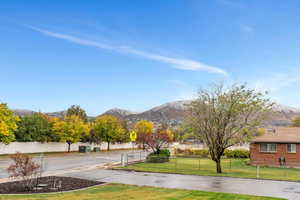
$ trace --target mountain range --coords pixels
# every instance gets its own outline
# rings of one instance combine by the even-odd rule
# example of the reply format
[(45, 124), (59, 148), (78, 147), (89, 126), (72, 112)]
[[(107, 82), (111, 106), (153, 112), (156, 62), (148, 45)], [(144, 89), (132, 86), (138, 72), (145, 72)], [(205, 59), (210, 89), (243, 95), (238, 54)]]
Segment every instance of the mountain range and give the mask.
[[(132, 112), (124, 109), (116, 108), (111, 109), (99, 115), (103, 115), (107, 114), (112, 115), (119, 118), (123, 120), (128, 120), (129, 124), (134, 123), (142, 119), (152, 121), (158, 123), (167, 123), (173, 125), (180, 123), (183, 119), (186, 112), (186, 105), (190, 103), (190, 100), (184, 100), (180, 101), (175, 101), (166, 103), (143, 112)], [(270, 125), (279, 126), (289, 126), (290, 122), (295, 116), (300, 115), (300, 108), (296, 108), (279, 104), (275, 104), (274, 109), (278, 114), (274, 116), (270, 122)], [(15, 109), (14, 112), (17, 115), (23, 116), (32, 114), (35, 111), (20, 109)], [(65, 111), (61, 111), (57, 112), (44, 113), (50, 116), (61, 117), (67, 112)], [(89, 117), (91, 119), (95, 117)]]

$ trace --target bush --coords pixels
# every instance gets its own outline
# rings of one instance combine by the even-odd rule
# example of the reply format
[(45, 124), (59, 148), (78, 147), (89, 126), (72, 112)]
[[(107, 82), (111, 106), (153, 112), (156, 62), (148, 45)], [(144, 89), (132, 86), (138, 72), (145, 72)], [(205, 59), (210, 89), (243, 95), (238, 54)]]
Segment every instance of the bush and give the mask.
[(209, 155), (209, 151), (206, 149), (183, 149), (185, 150), (180, 149), (176, 149), (176, 154), (179, 154), (179, 156), (187, 156), (196, 157), (207, 158), (211, 155)]
[(160, 151), (160, 155), (167, 155), (165, 156), (170, 157), (171, 154), (169, 150), (167, 149), (163, 149), (161, 150)]
[(13, 163), (7, 169), (10, 175), (10, 177), (15, 178), (20, 178), (22, 181), (22, 186), (24, 190), (29, 191), (35, 186), (35, 183), (37, 183), (37, 179), (40, 171), (40, 165), (36, 164), (31, 156), (17, 152), (16, 154), (10, 157), (13, 161)]
[(236, 149), (234, 150), (225, 150), (223, 155), (227, 156), (225, 157), (228, 158), (248, 158), (250, 157), (250, 153), (249, 150), (241, 149)]
[(159, 154), (153, 153), (151, 153), (147, 156), (146, 161), (152, 163), (159, 163), (168, 162), (170, 157), (170, 151), (167, 149), (162, 149)]
[(206, 149), (196, 149), (198, 150), (194, 150), (194, 155), (196, 155), (202, 158), (208, 158), (210, 155), (208, 150)]

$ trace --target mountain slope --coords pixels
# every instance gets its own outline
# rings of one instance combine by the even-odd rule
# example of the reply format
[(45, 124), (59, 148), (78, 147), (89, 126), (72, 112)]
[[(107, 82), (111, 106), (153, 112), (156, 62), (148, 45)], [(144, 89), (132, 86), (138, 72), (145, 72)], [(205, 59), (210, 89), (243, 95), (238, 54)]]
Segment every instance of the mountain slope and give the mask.
[(133, 115), (137, 113), (135, 113), (124, 109), (116, 108), (112, 108), (114, 109), (111, 109), (107, 111), (100, 115), (111, 115), (121, 119), (123, 119), (127, 116), (129, 115)]
[(125, 119), (129, 121), (134, 122), (141, 120), (147, 120), (152, 121), (157, 123), (161, 123), (176, 124), (182, 121), (186, 112), (186, 105), (192, 101), (186, 100), (188, 101), (177, 101), (166, 103), (156, 107), (144, 112), (136, 114), (132, 114), (125, 117)]
[(32, 115), (34, 112), (35, 114), (35, 111), (23, 109), (15, 109), (13, 110), (12, 110), (15, 115), (21, 116)]
[[(140, 113), (136, 113), (123, 109), (117, 108), (111, 109), (105, 112), (101, 115), (109, 114), (124, 120), (128, 120), (130, 124), (134, 123), (140, 120), (145, 120), (152, 121), (156, 123), (160, 123), (177, 124), (183, 120), (186, 113), (186, 105), (190, 103), (190, 100), (179, 101), (169, 102)], [(279, 104), (274, 105), (274, 110), (278, 113), (273, 116), (269, 123), (270, 125), (279, 126), (286, 126), (290, 125), (291, 120), (296, 116), (300, 115), (300, 109), (292, 107)], [(13, 110), (16, 115), (22, 116), (29, 115), (34, 113), (34, 111), (21, 109)], [(50, 116), (61, 117), (65, 115), (66, 111), (59, 111), (61, 112), (56, 112), (44, 113)], [(95, 117), (89, 117), (89, 119), (93, 119)]]
[(46, 115), (54, 117), (63, 118), (65, 115), (67, 111), (65, 110), (63, 111), (51, 112), (45, 113)]
[[(125, 116), (125, 119), (133, 123), (140, 120), (147, 120), (159, 123), (178, 124), (183, 120), (186, 113), (186, 105), (191, 103), (190, 99), (183, 101), (177, 101), (166, 103), (156, 107), (144, 112), (136, 114), (133, 114)], [(275, 104), (274, 107), (274, 111), (276, 111), (276, 114), (272, 116), (272, 118), (269, 123), (270, 125), (275, 126), (286, 126), (290, 125), (291, 120), (296, 116), (300, 115), (300, 109), (292, 107), (279, 104)]]

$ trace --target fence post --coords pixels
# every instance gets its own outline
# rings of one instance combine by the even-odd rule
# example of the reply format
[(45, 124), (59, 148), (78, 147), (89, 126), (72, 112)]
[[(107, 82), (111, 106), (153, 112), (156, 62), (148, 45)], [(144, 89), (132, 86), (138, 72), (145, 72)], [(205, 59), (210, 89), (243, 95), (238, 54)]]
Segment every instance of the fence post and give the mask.
[(126, 152), (125, 156), (126, 154), (126, 158), (127, 162), (126, 165), (128, 165), (128, 154)]
[(121, 155), (121, 164), (124, 168), (125, 167), (124, 156), (123, 152)]
[(140, 150), (140, 161), (142, 161), (142, 152)]
[(256, 169), (257, 175), (257, 179), (259, 179), (260, 167), (261, 166), (257, 165), (257, 171)]
[(199, 159), (198, 169), (200, 170), (201, 166), (201, 156)]

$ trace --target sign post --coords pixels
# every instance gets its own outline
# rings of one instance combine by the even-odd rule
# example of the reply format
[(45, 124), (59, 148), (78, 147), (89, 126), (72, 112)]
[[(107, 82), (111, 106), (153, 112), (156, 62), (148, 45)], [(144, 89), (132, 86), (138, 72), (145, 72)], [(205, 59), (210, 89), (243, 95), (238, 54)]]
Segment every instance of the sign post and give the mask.
[(137, 137), (137, 133), (135, 131), (131, 131), (130, 134), (130, 140), (132, 144), (133, 152), (134, 150), (134, 142), (136, 141)]

